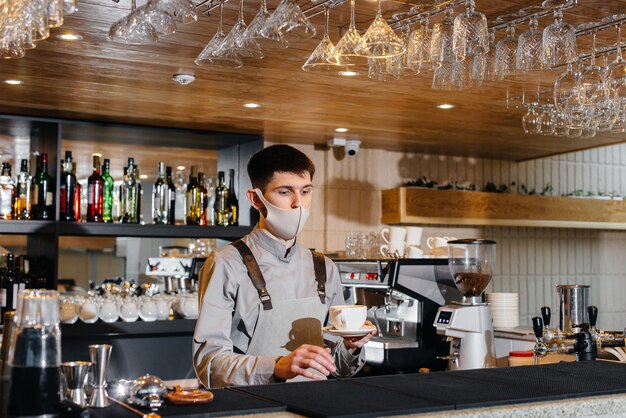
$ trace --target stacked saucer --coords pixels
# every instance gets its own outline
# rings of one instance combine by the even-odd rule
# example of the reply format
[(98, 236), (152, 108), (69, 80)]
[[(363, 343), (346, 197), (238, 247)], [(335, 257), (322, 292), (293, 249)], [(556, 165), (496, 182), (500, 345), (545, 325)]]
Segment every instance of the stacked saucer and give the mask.
[(493, 324), (494, 328), (511, 328), (519, 326), (519, 293), (487, 293), (487, 301), (489, 304), (493, 320)]

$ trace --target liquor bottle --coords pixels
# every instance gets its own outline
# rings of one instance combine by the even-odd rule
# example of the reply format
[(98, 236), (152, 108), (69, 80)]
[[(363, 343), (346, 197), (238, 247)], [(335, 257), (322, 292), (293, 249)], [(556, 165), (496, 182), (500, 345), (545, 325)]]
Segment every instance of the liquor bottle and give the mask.
[(9, 220), (13, 218), (13, 208), (15, 196), (15, 184), (11, 176), (11, 165), (8, 163), (2, 163), (2, 170), (0, 174), (0, 219)]
[(168, 184), (164, 162), (158, 162), (158, 172), (157, 179), (153, 185), (152, 198), (153, 203), (152, 212), (153, 222), (156, 224), (168, 224), (170, 215), (169, 213), (171, 204), (171, 191)]
[(30, 288), (32, 287), (30, 271), (30, 261), (28, 255), (22, 255), (17, 257), (16, 262), (16, 275), (18, 279), (20, 285), (19, 290)]
[(229, 226), (230, 210), (228, 203), (229, 199), (228, 187), (226, 187), (225, 180), (225, 176), (223, 171), (218, 171), (218, 180), (219, 184), (215, 192), (215, 197), (214, 212), (215, 220), (214, 225), (225, 226)]
[(199, 171), (198, 176), (198, 183), (200, 192), (200, 196), (201, 208), (199, 225), (208, 225), (208, 212), (207, 208), (208, 204), (208, 198), (207, 189), (205, 186), (204, 173)]
[(103, 222), (103, 209), (104, 187), (104, 180), (100, 172), (100, 159), (99, 155), (93, 155), (93, 172), (88, 179), (88, 187), (87, 191), (88, 193), (87, 222)]
[[(82, 186), (77, 179), (76, 186), (74, 196), (74, 206), (73, 210), (74, 212), (74, 216), (77, 221), (81, 221), (82, 209)], [(76, 173), (76, 162), (72, 162), (72, 173), (75, 177)]]
[(230, 210), (230, 220), (229, 224), (233, 226), (237, 226), (239, 225), (238, 221), (239, 209), (238, 201), (234, 187), (235, 171), (234, 169), (229, 169), (229, 178), (228, 199), (228, 203)]
[(72, 155), (71, 151), (65, 151), (65, 158), (62, 164), (62, 170), (60, 186), (60, 220), (65, 221), (76, 221), (75, 212), (74, 212), (76, 200), (76, 187), (77, 183), (76, 176), (72, 172), (73, 167), (72, 160)]
[(102, 176), (104, 181), (103, 196), (103, 222), (109, 223), (113, 222), (113, 211), (114, 189), (114, 180), (110, 174), (110, 159), (104, 159), (104, 163), (102, 167)]
[(55, 214), (54, 201), (55, 182), (53, 177), (48, 174), (48, 158), (45, 152), (38, 157), (37, 171), (33, 179), (32, 204), (33, 219), (42, 220), (49, 220), (54, 219)]
[(19, 288), (19, 283), (16, 279), (14, 269), (14, 256), (11, 252), (6, 255), (6, 268), (0, 280), (1, 284), (2, 293), (0, 297), (3, 301), (0, 313), (3, 319), (5, 312), (11, 311), (16, 309), (17, 295)]
[(13, 210), (13, 218), (19, 220), (27, 220), (31, 219), (31, 215), (32, 197), (31, 193), (32, 183), (32, 177), (28, 171), (28, 159), (22, 159), (21, 162), (20, 171), (17, 176), (16, 187), (16, 195)]
[(140, 208), (139, 204), (140, 192), (140, 187), (138, 181), (138, 172), (134, 163), (134, 158), (130, 157), (128, 159), (128, 166), (125, 170), (125, 174), (123, 183), (121, 187), (122, 192), (121, 195), (122, 214), (121, 223), (139, 223), (139, 212)]
[(173, 225), (175, 224), (176, 220), (176, 188), (173, 182), (172, 177), (172, 167), (168, 166), (166, 169), (166, 179), (167, 185), (169, 192), (169, 203), (168, 216), (167, 223)]
[(197, 176), (198, 175), (197, 166), (192, 165), (186, 192), (186, 225), (199, 225), (201, 220), (202, 204), (202, 198)]
[(177, 169), (176, 174), (174, 179), (174, 183), (176, 190), (175, 217), (175, 223), (181, 225), (186, 223), (186, 192), (187, 188), (186, 179), (184, 173), (184, 167), (180, 166)]

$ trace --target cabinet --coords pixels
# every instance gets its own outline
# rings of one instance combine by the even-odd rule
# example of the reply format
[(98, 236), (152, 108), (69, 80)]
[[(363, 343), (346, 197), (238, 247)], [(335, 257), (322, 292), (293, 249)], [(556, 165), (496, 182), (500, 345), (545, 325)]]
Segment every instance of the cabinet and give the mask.
[(437, 224), (514, 226), (529, 227), (551, 227), (626, 230), (626, 200), (612, 200), (588, 199), (566, 197), (507, 194), (449, 190), (439, 190), (405, 187), (382, 191), (382, 224)]
[[(47, 272), (49, 289), (55, 287), (58, 275), (59, 241), (63, 236), (100, 237), (214, 238), (230, 241), (241, 237), (251, 231), (250, 207), (242, 192), (250, 188), (246, 173), (246, 165), (250, 156), (263, 147), (263, 140), (261, 136), (179, 129), (110, 124), (65, 120), (57, 120), (6, 115), (0, 115), (0, 152), (2, 161), (11, 161), (15, 167), (19, 152), (30, 157), (30, 172), (34, 174), (34, 153), (48, 153), (49, 173), (56, 180), (55, 207), (55, 220), (45, 221), (10, 221), (0, 220), (0, 235), (14, 234), (27, 236), (27, 254), (38, 259)], [(168, 161), (175, 158), (181, 158), (181, 150), (191, 150), (190, 154), (212, 153), (217, 155), (217, 170), (235, 169), (238, 176), (235, 187), (240, 201), (240, 226), (234, 227), (141, 224), (108, 224), (77, 222), (59, 222), (59, 182), (61, 169), (60, 162), (63, 141), (66, 146), (74, 147), (81, 142), (89, 142), (97, 152), (105, 154), (120, 153), (120, 149), (136, 152), (151, 150), (153, 159)], [(143, 213), (146, 220), (146, 206), (150, 207), (148, 194), (144, 194)], [(150, 186), (154, 178), (141, 181)], [(86, 157), (80, 164), (91, 166)], [(157, 167), (153, 167), (143, 167), (147, 171), (152, 171)]]

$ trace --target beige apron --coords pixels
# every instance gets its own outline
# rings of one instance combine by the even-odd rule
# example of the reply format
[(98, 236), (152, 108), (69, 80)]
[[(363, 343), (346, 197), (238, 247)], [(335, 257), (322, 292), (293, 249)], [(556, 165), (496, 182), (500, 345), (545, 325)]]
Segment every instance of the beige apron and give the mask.
[[(320, 300), (325, 298), (324, 288), (325, 276), (320, 288), (318, 279), (318, 294), (321, 289), (321, 295), (314, 297), (299, 299), (273, 301), (265, 288), (265, 284), (255, 260), (252, 264), (252, 254), (242, 246), (242, 241), (238, 241), (233, 244), (242, 254), (253, 283), (258, 290), (262, 302), (259, 306), (259, 315), (254, 332), (246, 353), (250, 355), (281, 356), (287, 355), (303, 344), (307, 344), (324, 347), (323, 339), (321, 330), (327, 314), (325, 304)], [(288, 381), (294, 381), (313, 380), (303, 376), (298, 376)], [(323, 258), (316, 265), (316, 276), (322, 269)]]

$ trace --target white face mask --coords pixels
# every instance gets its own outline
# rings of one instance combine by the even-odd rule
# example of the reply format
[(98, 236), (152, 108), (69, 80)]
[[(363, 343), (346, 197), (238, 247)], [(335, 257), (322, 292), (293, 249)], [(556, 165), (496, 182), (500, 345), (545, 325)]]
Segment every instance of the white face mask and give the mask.
[(267, 216), (264, 218), (269, 231), (275, 236), (287, 241), (296, 237), (303, 229), (309, 215), (309, 208), (300, 207), (291, 209), (282, 209), (268, 202), (264, 197), (260, 189), (256, 188), (254, 190), (267, 209)]

